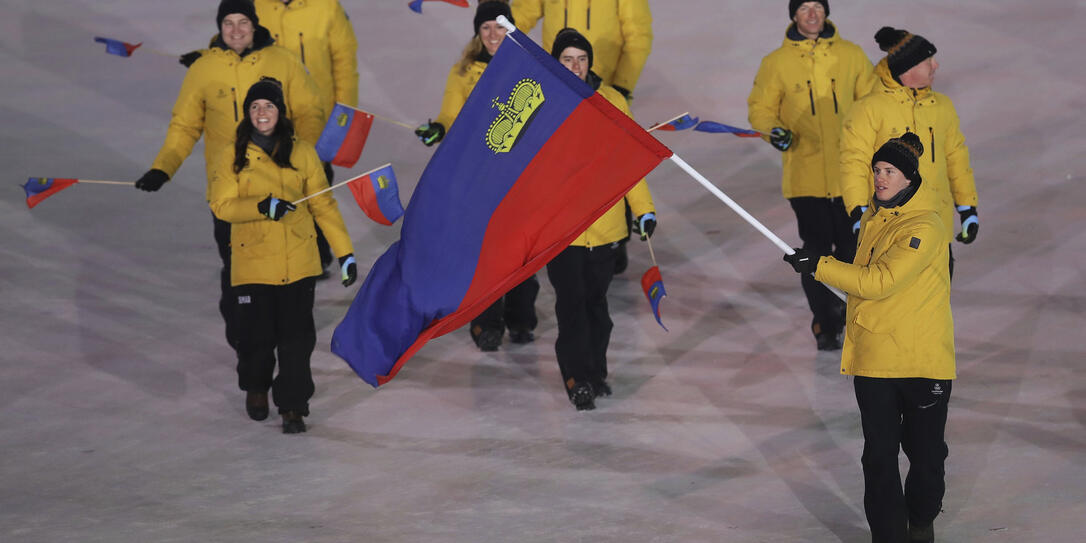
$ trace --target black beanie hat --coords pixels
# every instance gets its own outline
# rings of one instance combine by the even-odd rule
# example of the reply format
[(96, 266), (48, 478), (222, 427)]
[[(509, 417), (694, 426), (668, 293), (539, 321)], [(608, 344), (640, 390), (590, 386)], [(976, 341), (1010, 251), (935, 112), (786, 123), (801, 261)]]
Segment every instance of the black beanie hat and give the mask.
[(515, 23), (510, 7), (505, 1), (499, 0), (481, 0), (477, 8), (474, 20), (474, 34), (478, 34), (480, 28), (486, 21), (496, 20), (499, 15), (504, 15), (511, 23)]
[(260, 23), (253, 4), (251, 0), (221, 0), (216, 18), (217, 28), (221, 31), (222, 22), (226, 16), (235, 13), (239, 13), (244, 15), (252, 21), (254, 27)]
[(243, 105), (243, 110), (247, 116), (250, 107), (255, 100), (264, 99), (273, 103), (279, 111), (281, 118), (287, 114), (281, 82), (276, 79), (269, 77), (263, 77), (261, 80), (251, 86), (247, 92)]
[(568, 47), (574, 47), (583, 50), (587, 53), (589, 69), (592, 67), (594, 58), (592, 46), (586, 37), (573, 28), (567, 27), (558, 32), (553, 42), (551, 54), (555, 59), (559, 59), (563, 51)]
[[(797, 9), (798, 10), (799, 6), (808, 1), (813, 1), (811, 0), (790, 0), (789, 5), (789, 19), (794, 20)], [(823, 5), (825, 12), (826, 16), (828, 17), (830, 10), (828, 3), (828, 0), (816, 0)]]
[(877, 162), (882, 161), (891, 164), (901, 171), (908, 180), (918, 183), (922, 180), (918, 171), (919, 157), (924, 153), (924, 147), (917, 135), (911, 132), (907, 132), (898, 138), (893, 138), (886, 142), (873, 156), (871, 160), (872, 167)]
[(933, 44), (921, 36), (912, 34), (904, 30), (895, 29), (887, 26), (880, 29), (875, 35), (875, 39), (882, 51), (886, 51), (888, 67), (894, 79), (899, 81), (900, 75), (937, 53), (937, 49)]

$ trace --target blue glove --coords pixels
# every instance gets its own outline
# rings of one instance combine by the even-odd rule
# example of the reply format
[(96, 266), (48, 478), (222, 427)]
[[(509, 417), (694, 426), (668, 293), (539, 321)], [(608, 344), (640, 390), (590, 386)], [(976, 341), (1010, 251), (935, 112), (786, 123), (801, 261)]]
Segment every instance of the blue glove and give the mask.
[(440, 123), (431, 120), (415, 129), (415, 133), (426, 146), (431, 146), (441, 141), (444, 136), (446, 131), (444, 126)]
[(979, 229), (979, 222), (977, 210), (975, 206), (962, 205), (957, 207), (961, 222), (961, 232), (954, 238), (965, 244), (970, 244), (975, 240)]
[(277, 221), (289, 212), (296, 209), (295, 205), (288, 201), (280, 200), (270, 195), (257, 204), (258, 210), (261, 214), (266, 216), (272, 220)]
[(357, 267), (355, 258), (352, 253), (338, 258), (341, 269), (341, 280), (344, 287), (347, 287), (353, 284), (357, 278)]
[(793, 134), (790, 130), (779, 127), (775, 127), (770, 132), (770, 139), (769, 143), (775, 148), (782, 152), (787, 151), (791, 146), (793, 139)]
[(638, 217), (637, 222), (634, 227), (634, 232), (640, 235), (642, 241), (646, 240), (651, 237), (657, 224), (656, 217), (653, 212), (649, 212)]
[(852, 230), (853, 234), (857, 234), (860, 227), (860, 223), (863, 213), (865, 213), (867, 209), (867, 206), (859, 206), (854, 208), (850, 214), (850, 219), (854, 221), (854, 223), (852, 226)]

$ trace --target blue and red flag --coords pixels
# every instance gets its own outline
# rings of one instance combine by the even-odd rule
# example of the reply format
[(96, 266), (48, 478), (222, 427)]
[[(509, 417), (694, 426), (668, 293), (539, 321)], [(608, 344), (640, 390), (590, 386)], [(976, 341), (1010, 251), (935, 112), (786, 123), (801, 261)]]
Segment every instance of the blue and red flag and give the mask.
[(26, 193), (26, 201), (28, 208), (33, 208), (43, 200), (56, 193), (77, 183), (79, 179), (61, 178), (41, 178), (31, 177), (23, 186)]
[(743, 137), (754, 138), (763, 136), (760, 132), (753, 130), (741, 128), (721, 123), (710, 121), (701, 121), (693, 130), (712, 133), (730, 133), (738, 137)]
[(658, 266), (654, 265), (645, 272), (641, 279), (641, 283), (643, 290), (651, 305), (656, 320), (665, 331), (669, 330), (662, 323), (659, 306), (661, 301), (667, 294), (663, 284), (661, 274)]
[(96, 42), (105, 44), (107, 53), (123, 57), (130, 57), (133, 51), (141, 46), (142, 42), (137, 44), (133, 44), (113, 39), (101, 37), (94, 37), (94, 41)]
[(660, 126), (652, 127), (656, 130), (673, 131), (684, 130), (695, 127), (700, 120), (696, 117), (691, 117), (688, 113), (679, 118)]
[(457, 329), (546, 264), (626, 194), (644, 176), (672, 153), (519, 31), (509, 33), (471, 93), (453, 125), (426, 168), (412, 196), (402, 222), (401, 237), (374, 264), (342, 322), (337, 326), (332, 339), (332, 351), (345, 360), (363, 380), (376, 387), (390, 380), (427, 341)]
[(398, 187), (393, 168), (389, 165), (351, 180), (348, 185), (357, 203), (367, 216), (376, 222), (387, 226), (391, 225), (403, 215), (404, 211), (400, 201)]
[(360, 157), (373, 122), (374, 116), (364, 111), (337, 102), (316, 144), (317, 153), (321, 160), (342, 167), (353, 167)]
[[(412, 0), (409, 4), (410, 9), (418, 13), (422, 13), (422, 3), (427, 0), (416, 0)], [(463, 7), (469, 7), (468, 0), (439, 0), (453, 5)], [(437, 1), (435, 0), (429, 0), (427, 1)]]

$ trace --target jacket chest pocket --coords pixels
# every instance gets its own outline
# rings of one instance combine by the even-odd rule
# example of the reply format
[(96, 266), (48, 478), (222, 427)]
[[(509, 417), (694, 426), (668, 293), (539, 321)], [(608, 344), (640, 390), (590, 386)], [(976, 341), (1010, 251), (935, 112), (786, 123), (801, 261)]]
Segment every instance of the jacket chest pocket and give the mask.
[(268, 236), (268, 223), (261, 221), (256, 222), (238, 223), (231, 225), (231, 250), (241, 257), (249, 257), (261, 254), (262, 250), (261, 248)]

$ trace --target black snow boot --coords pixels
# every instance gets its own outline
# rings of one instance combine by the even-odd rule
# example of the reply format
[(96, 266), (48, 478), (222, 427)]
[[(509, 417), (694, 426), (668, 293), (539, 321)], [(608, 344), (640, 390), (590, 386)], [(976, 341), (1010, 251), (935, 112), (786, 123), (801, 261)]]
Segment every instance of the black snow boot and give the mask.
[(568, 391), (569, 399), (578, 411), (594, 410), (596, 407), (594, 402), (595, 394), (592, 388), (588, 383), (581, 382), (575, 384)]
[(265, 420), (269, 415), (268, 395), (266, 391), (262, 393), (249, 391), (246, 395), (246, 410), (248, 415), (252, 420), (259, 421)]
[(288, 411), (282, 414), (282, 430), (284, 434), (294, 434), (306, 432), (307, 429), (302, 416), (296, 412), (292, 411)]

